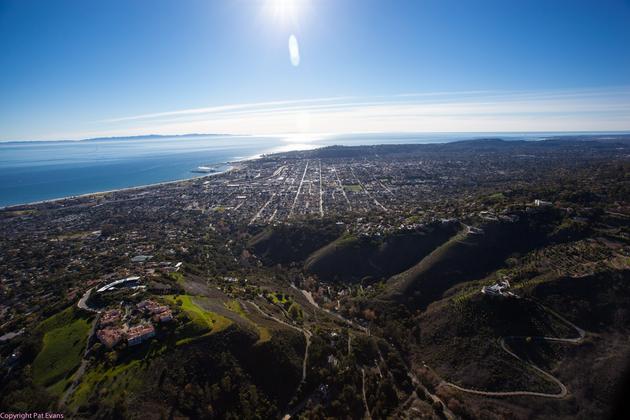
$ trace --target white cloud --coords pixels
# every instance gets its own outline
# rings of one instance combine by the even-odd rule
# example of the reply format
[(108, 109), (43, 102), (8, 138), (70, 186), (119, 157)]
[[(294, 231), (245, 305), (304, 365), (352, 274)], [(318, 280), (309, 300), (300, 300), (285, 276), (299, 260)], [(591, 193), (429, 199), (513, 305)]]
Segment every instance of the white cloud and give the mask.
[(122, 117), (94, 123), (92, 129), (79, 132), (52, 134), (46, 138), (83, 138), (87, 137), (152, 134), (219, 133), (259, 135), (285, 135), (331, 133), (389, 132), (558, 131), (621, 131), (630, 129), (630, 87), (622, 88), (508, 92), (488, 91), (418, 93), (364, 97), (336, 97), (225, 105)]

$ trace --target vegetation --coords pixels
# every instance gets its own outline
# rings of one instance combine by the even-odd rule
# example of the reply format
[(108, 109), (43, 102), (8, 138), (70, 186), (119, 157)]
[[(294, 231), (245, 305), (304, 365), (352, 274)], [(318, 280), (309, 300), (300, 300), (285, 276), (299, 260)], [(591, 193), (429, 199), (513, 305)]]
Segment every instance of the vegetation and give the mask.
[(357, 184), (346, 184), (342, 187), (348, 192), (352, 192), (357, 193), (362, 191), (362, 189), (361, 185)]
[(185, 283), (184, 275), (180, 272), (173, 272), (168, 275), (180, 286), (183, 287)]
[(65, 311), (46, 320), (37, 328), (44, 333), (42, 348), (33, 363), (33, 376), (35, 383), (48, 386), (67, 378), (78, 367), (81, 361), (91, 326), (89, 318), (79, 316), (72, 307)]
[(323, 222), (304, 223), (291, 226), (280, 225), (266, 228), (256, 235), (247, 243), (247, 247), (253, 251), (266, 265), (285, 264), (303, 260), (312, 252), (337, 238), (341, 233), (340, 227), (329, 221), (321, 221)]
[(321, 279), (336, 281), (355, 281), (360, 280), (368, 276), (374, 280), (387, 277), (405, 270), (417, 263), (433, 249), (445, 241), (456, 232), (457, 228), (456, 224), (450, 225), (435, 224), (414, 231), (396, 232), (387, 235), (367, 236), (345, 235), (310, 255), (306, 261), (304, 267), (306, 271), (315, 274)]
[(268, 328), (258, 324), (251, 320), (251, 319), (243, 309), (240, 303), (236, 300), (231, 300), (225, 303), (227, 308), (236, 313), (240, 316), (245, 319), (249, 322), (254, 325), (258, 333), (259, 338), (257, 344), (265, 342), (271, 340), (271, 334)]
[(178, 341), (178, 345), (189, 343), (192, 338), (216, 333), (221, 331), (228, 327), (232, 322), (228, 319), (220, 315), (213, 312), (207, 311), (202, 308), (194, 302), (194, 297), (189, 295), (183, 295), (179, 296), (165, 296), (165, 300), (170, 303), (179, 306), (186, 314), (195, 328), (182, 328), (181, 331), (183, 337)]

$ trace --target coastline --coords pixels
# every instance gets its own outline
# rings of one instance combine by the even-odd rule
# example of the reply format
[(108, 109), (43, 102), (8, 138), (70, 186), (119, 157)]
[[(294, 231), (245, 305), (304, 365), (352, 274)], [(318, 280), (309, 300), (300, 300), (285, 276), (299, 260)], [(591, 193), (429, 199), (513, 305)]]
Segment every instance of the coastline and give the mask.
[[(229, 172), (237, 168), (238, 164), (258, 159), (270, 154), (281, 153), (287, 153), (293, 151), (302, 150), (300, 149), (289, 149), (291, 150), (273, 151), (264, 151), (251, 156), (235, 157), (231, 161), (222, 162), (229, 167), (222, 171), (208, 174), (152, 183), (91, 192), (20, 203), (0, 205), (0, 211), (9, 210), (26, 206), (33, 206), (98, 195), (155, 187), (194, 180), (222, 174)], [(617, 136), (630, 135), (630, 131), (617, 131), (615, 132), (593, 132), (589, 134), (586, 132), (558, 132), (553, 136), (545, 136), (541, 138), (523, 138), (524, 141), (536, 141), (553, 139), (565, 137), (573, 135), (578, 136), (600, 136), (605, 139), (610, 135), (612, 140)], [(399, 144), (443, 144), (464, 140), (441, 138), (433, 142), (429, 143), (422, 141), (416, 141), (409, 143), (403, 142)], [(507, 141), (513, 140), (500, 135), (505, 133), (496, 133), (498, 138)], [(341, 138), (340, 145), (357, 146), (362, 144), (346, 144)], [(525, 132), (521, 134), (543, 134), (543, 132)], [(320, 144), (312, 148), (326, 147), (330, 144)], [(363, 145), (385, 144), (383, 143), (374, 143), (367, 142)], [(102, 139), (90, 139), (90, 141), (97, 142)], [(143, 138), (141, 135), (136, 138)], [(470, 140), (476, 140), (471, 137)]]
[(205, 175), (168, 181), (164, 181), (155, 183), (141, 185), (94, 192), (67, 196), (31, 202), (14, 204), (4, 206), (0, 206), (0, 211), (10, 210), (13, 208), (27, 206), (33, 206), (42, 204), (53, 203), (73, 199), (82, 198), (104, 194), (135, 190), (160, 186), (184, 182), (216, 176), (220, 175), (239, 169), (238, 164), (244, 162), (258, 158), (257, 156), (256, 158), (246, 159), (235, 161), (225, 162), (228, 168), (219, 172), (210, 173)]

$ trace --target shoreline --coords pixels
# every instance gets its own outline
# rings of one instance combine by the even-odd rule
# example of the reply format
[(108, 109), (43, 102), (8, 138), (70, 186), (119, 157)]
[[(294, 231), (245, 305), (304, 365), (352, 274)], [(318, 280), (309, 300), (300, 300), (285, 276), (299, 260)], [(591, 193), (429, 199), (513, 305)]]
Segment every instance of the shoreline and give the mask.
[[(302, 149), (292, 149), (294, 150), (278, 151), (268, 153), (262, 152), (252, 156), (239, 158), (235, 156), (235, 160), (229, 161), (222, 163), (228, 166), (226, 170), (205, 175), (147, 184), (111, 189), (112, 190), (97, 191), (86, 193), (29, 202), (4, 205), (0, 205), (0, 211), (10, 210), (17, 207), (41, 205), (42, 204), (60, 202), (60, 201), (80, 198), (104, 194), (147, 188), (189, 181), (224, 174), (234, 170), (238, 164), (258, 159), (271, 154), (286, 153), (297, 151)], [(557, 132), (557, 136), (546, 136), (540, 139), (524, 139), (524, 141), (537, 141), (554, 139), (554, 138), (574, 135), (581, 136), (622, 136), (630, 133), (630, 131), (607, 131), (605, 132)], [(452, 140), (440, 139), (432, 143), (417, 142), (409, 143), (399, 143), (402, 144), (442, 144), (466, 140)], [(531, 134), (538, 133), (543, 133), (548, 134), (552, 132), (522, 132)], [(320, 145), (312, 149), (326, 147), (330, 147), (327, 145)], [(354, 147), (362, 145), (348, 145), (348, 147)], [(99, 139), (87, 139), (90, 140), (101, 140)], [(476, 140), (474, 137), (469, 140)], [(381, 143), (379, 143), (369, 145), (376, 145)], [(498, 137), (503, 140), (505, 139)]]
[(201, 179), (224, 174), (236, 170), (239, 163), (259, 158), (261, 156), (235, 161), (225, 162), (228, 167), (226, 170), (193, 177), (141, 185), (94, 192), (61, 197), (24, 203), (13, 204), (5, 206), (0, 206), (0, 211), (10, 210), (15, 207), (32, 206), (43, 204), (60, 202), (66, 200), (81, 198), (105, 194), (149, 188)]

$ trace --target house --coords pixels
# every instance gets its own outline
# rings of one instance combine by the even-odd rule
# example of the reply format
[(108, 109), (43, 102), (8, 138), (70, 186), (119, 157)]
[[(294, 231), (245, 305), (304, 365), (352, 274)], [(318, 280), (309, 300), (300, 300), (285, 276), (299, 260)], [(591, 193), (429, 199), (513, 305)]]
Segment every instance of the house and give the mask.
[(101, 314), (99, 321), (99, 325), (102, 327), (109, 325), (112, 325), (119, 321), (121, 317), (121, 311), (116, 309), (111, 309), (113, 310), (108, 310)]
[(153, 315), (153, 320), (157, 322), (167, 322), (173, 319), (172, 312), (168, 306), (162, 305), (152, 300), (145, 300), (137, 304), (137, 308), (145, 312), (145, 313)]
[(477, 227), (471, 226), (467, 226), (467, 233), (473, 235), (480, 235), (484, 234), (484, 233), (483, 229)]
[(100, 330), (96, 334), (99, 341), (109, 349), (113, 348), (117, 344), (118, 344), (123, 337), (123, 333), (121, 329), (108, 327)]
[(143, 325), (138, 325), (130, 328), (127, 332), (127, 341), (129, 346), (137, 345), (146, 340), (156, 335), (155, 334), (155, 328), (150, 324)]
[(552, 205), (552, 203), (548, 201), (544, 201), (539, 199), (537, 199), (534, 201), (534, 205), (537, 207), (541, 207), (550, 206)]
[(159, 313), (154, 314), (153, 316), (153, 320), (160, 323), (164, 322), (168, 322), (172, 320), (173, 318), (171, 309), (165, 308), (165, 310)]
[(499, 296), (504, 297), (517, 296), (510, 292), (506, 290), (510, 288), (510, 282), (506, 279), (500, 282), (495, 284), (491, 286), (482, 286), (481, 293), (491, 296)]

